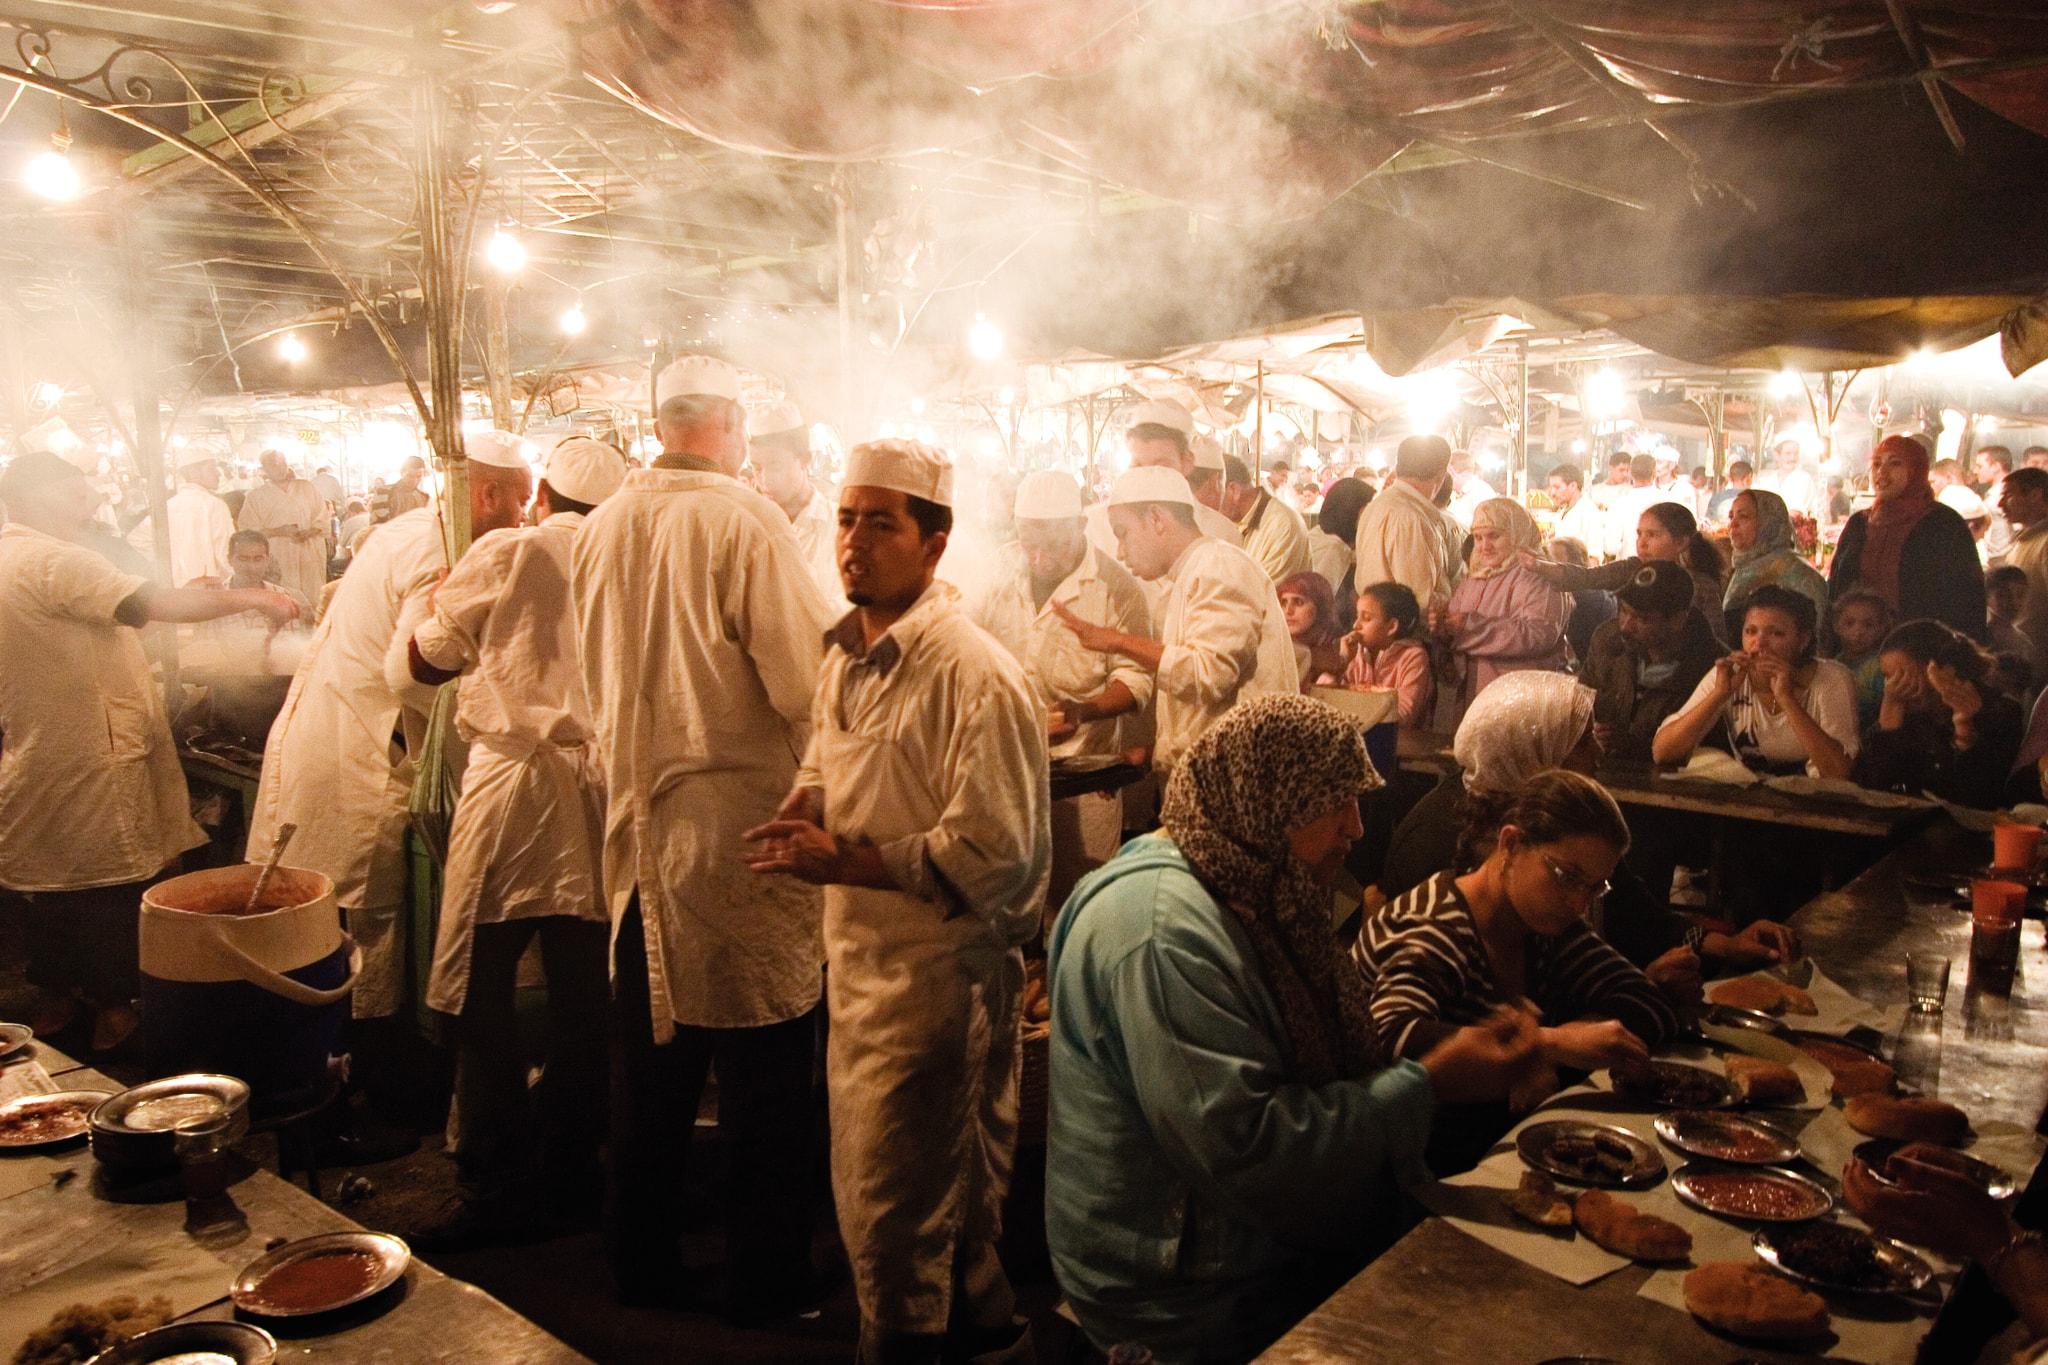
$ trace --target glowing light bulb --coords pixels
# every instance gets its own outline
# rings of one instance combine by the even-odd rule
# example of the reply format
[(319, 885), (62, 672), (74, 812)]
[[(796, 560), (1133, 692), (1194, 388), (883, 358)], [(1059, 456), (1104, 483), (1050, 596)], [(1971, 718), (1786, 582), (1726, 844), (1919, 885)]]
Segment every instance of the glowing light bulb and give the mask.
[(573, 305), (561, 314), (557, 324), (565, 335), (572, 337), (580, 335), (586, 331), (588, 326), (588, 317), (579, 305)]
[(923, 416), (927, 410), (927, 400), (921, 396), (912, 396), (909, 405), (909, 409), (913, 416)]
[(59, 385), (50, 381), (40, 381), (33, 386), (31, 397), (35, 405), (43, 407), (53, 407), (62, 402), (65, 396), (65, 390)]
[(1624, 381), (1620, 373), (1610, 368), (1604, 368), (1589, 377), (1586, 387), (1586, 400), (1592, 415), (1597, 418), (1618, 416), (1626, 404), (1626, 390)]
[(38, 154), (26, 164), (23, 174), (24, 182), (30, 191), (40, 197), (59, 202), (75, 199), (82, 190), (82, 179), (76, 167), (65, 153), (52, 149)]
[(1801, 375), (1788, 369), (1773, 375), (1768, 382), (1768, 391), (1771, 396), (1779, 398), (1788, 398), (1796, 395), (1804, 389), (1804, 381)]
[(278, 357), (286, 363), (295, 365), (307, 358), (308, 350), (303, 340), (294, 333), (287, 333), (279, 340), (276, 350)]
[(518, 237), (502, 228), (495, 231), (486, 244), (485, 259), (492, 268), (504, 274), (514, 274), (524, 268), (528, 258), (527, 250)]
[(1014, 387), (1006, 386), (999, 391), (998, 400), (1000, 405), (1006, 407), (1013, 405), (1016, 401), (1017, 393)]
[(1003, 354), (1005, 338), (1001, 328), (982, 314), (978, 314), (968, 332), (967, 341), (969, 352), (978, 360), (986, 362), (995, 360)]

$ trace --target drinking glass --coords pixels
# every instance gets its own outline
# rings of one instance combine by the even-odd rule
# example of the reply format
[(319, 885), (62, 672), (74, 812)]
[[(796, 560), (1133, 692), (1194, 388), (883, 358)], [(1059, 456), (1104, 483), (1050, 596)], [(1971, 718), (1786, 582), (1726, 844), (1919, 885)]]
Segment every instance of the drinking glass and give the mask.
[(1907, 982), (1910, 1009), (1915, 1012), (1938, 1013), (1943, 1007), (1950, 974), (1950, 960), (1947, 954), (1938, 952), (1910, 953), (1906, 960)]
[(2021, 928), (2020, 921), (1994, 921), (1978, 916), (1972, 924), (1970, 967), (1970, 989), (1999, 997), (2010, 997), (2017, 968)]

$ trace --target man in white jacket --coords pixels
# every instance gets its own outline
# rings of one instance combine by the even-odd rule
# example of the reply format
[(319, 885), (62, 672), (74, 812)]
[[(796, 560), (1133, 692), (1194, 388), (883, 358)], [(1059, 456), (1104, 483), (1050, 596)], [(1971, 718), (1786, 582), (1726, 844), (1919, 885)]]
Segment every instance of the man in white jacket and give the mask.
[[(1220, 449), (1210, 442), (1208, 452), (1198, 458), (1194, 418), (1185, 407), (1168, 399), (1138, 403), (1129, 413), (1125, 439), (1131, 468), (1160, 467), (1177, 471), (1192, 487), (1199, 458), (1216, 475), (1219, 491), (1223, 466)], [(1236, 547), (1242, 543), (1237, 525), (1215, 508), (1196, 501), (1195, 521), (1201, 532)], [(1088, 542), (1107, 557), (1117, 556), (1116, 537), (1109, 524), (1106, 504), (1097, 503), (1086, 509)]]
[(1453, 521), (1432, 502), (1447, 475), (1453, 453), (1447, 441), (1435, 435), (1419, 435), (1405, 438), (1397, 449), (1395, 468), (1382, 490), (1361, 515), (1354, 540), (1356, 559), (1353, 582), (1359, 590), (1380, 582), (1396, 582), (1410, 588), (1425, 613), (1447, 604), (1460, 572), (1459, 533)]
[(1259, 487), (1247, 464), (1234, 454), (1225, 458), (1226, 483), (1222, 510), (1236, 522), (1243, 535), (1243, 547), (1276, 584), (1291, 576), (1311, 569), (1308, 529), (1302, 515), (1282, 499)]
[(782, 509), (738, 480), (749, 450), (738, 371), (713, 357), (684, 356), (659, 375), (656, 430), (665, 452), (592, 514), (575, 540), (571, 574), (583, 671), (607, 794), (602, 876), (612, 919), (615, 1045), (607, 1244), (619, 1295), (627, 1303), (674, 1304), (682, 1295), (683, 1174), (704, 1082), (717, 1066), (721, 1125), (734, 1160), (727, 1186), (728, 1315), (752, 1322), (807, 1308), (818, 1291), (809, 1267), (812, 1080), (823, 955), (819, 892), (800, 883), (750, 875), (741, 833), (771, 818), (793, 783), (807, 739), (828, 612)]

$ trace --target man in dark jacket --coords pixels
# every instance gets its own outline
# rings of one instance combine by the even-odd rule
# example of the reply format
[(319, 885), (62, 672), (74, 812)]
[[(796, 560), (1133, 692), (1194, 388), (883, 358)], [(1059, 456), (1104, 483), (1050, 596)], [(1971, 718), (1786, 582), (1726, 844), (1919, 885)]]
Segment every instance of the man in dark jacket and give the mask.
[(1653, 737), (1663, 720), (1682, 706), (1721, 653), (1704, 618), (1693, 605), (1693, 580), (1681, 564), (1647, 560), (1630, 581), (1617, 591), (1618, 615), (1595, 631), (1580, 677), (1596, 691), (1594, 732), (1608, 762), (1641, 763), (1649, 761)]

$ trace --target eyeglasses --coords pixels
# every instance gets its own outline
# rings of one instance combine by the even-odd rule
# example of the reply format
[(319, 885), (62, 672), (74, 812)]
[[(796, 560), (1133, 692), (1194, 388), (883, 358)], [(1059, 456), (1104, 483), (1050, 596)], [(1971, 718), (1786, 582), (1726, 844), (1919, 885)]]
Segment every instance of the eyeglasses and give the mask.
[(1611, 882), (1607, 880), (1592, 880), (1578, 870), (1547, 855), (1539, 855), (1547, 869), (1561, 890), (1577, 898), (1581, 904), (1590, 904), (1603, 898), (1611, 888)]

